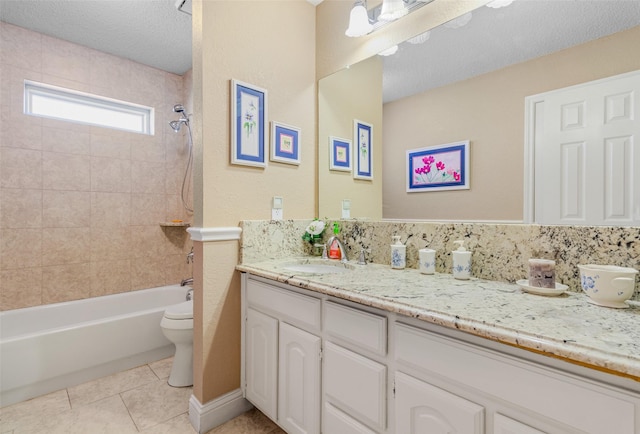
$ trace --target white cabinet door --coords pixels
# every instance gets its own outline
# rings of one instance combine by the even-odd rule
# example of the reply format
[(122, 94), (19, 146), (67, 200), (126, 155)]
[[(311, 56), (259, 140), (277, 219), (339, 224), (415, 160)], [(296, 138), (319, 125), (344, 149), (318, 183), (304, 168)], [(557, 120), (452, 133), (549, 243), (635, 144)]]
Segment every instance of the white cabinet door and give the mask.
[(246, 345), (245, 352), (246, 398), (262, 411), (266, 415), (273, 420), (277, 420), (277, 376), (278, 320), (248, 307), (245, 334)]
[(377, 431), (383, 431), (386, 427), (386, 406), (387, 402), (386, 383), (386, 367), (383, 365), (330, 342), (325, 342), (324, 350), (323, 379), (323, 388), (325, 399), (346, 413)]
[(321, 339), (316, 336), (285, 323), (281, 322), (279, 333), (279, 368), (278, 421), (281, 426), (288, 434), (316, 434), (320, 432), (320, 361)]
[(480, 434), (484, 432), (484, 408), (474, 403), (427, 383), (400, 372), (396, 372), (395, 379), (395, 432), (405, 434)]
[(531, 427), (515, 420), (507, 417), (503, 415), (497, 413), (494, 417), (494, 425), (493, 434), (545, 434), (544, 432)]
[(323, 417), (322, 432), (325, 434), (377, 434), (365, 426), (329, 403), (325, 402), (323, 409)]

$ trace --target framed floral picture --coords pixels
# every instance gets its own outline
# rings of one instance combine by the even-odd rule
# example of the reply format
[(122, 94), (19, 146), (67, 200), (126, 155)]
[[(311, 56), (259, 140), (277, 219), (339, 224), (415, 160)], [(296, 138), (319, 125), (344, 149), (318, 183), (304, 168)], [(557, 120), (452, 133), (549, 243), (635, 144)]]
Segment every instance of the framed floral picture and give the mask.
[(407, 192), (417, 192), (450, 190), (469, 189), (469, 141), (452, 143), (410, 150), (407, 151), (407, 179)]
[(231, 83), (231, 163), (234, 164), (263, 167), (267, 165), (266, 156), (267, 120), (267, 90), (232, 78)]
[(330, 136), (329, 139), (330, 163), (330, 170), (346, 171), (350, 172), (352, 169), (352, 144), (351, 140)]
[(372, 156), (373, 146), (373, 127), (371, 124), (358, 120), (354, 120), (354, 160), (355, 166), (353, 176), (356, 179), (373, 180), (373, 160)]
[(271, 153), (270, 160), (290, 164), (299, 165), (300, 163), (300, 128), (273, 121), (271, 122)]

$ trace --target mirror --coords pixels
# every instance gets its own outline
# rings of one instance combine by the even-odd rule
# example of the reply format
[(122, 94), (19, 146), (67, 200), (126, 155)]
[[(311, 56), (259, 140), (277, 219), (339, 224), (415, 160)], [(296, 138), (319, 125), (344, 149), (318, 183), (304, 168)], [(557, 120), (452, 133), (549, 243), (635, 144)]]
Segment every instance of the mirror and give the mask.
[[(350, 218), (522, 222), (524, 205), (524, 97), (634, 70), (640, 69), (637, 47), (640, 42), (640, 2), (578, 1), (572, 2), (515, 0), (510, 6), (498, 9), (483, 6), (473, 11), (469, 22), (462, 26), (455, 20), (431, 31), (428, 39), (421, 44), (404, 42), (391, 57), (376, 56), (319, 80), (319, 215), (333, 218), (341, 215), (341, 200), (351, 200)], [(457, 142), (470, 140), (470, 190), (408, 193), (406, 187), (406, 150)], [(329, 135), (353, 139), (353, 118), (373, 123), (373, 181), (356, 180), (349, 172), (329, 170)], [(367, 108), (368, 112), (359, 112), (358, 104)]]

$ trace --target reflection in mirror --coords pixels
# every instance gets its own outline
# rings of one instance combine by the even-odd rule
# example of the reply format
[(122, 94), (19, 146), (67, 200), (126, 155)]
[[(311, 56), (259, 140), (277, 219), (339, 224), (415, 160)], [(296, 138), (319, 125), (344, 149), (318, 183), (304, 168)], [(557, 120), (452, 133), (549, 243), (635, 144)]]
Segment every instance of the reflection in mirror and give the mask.
[[(528, 1), (516, 0), (508, 7), (497, 9), (482, 7), (473, 11), (468, 24), (457, 28), (448, 23), (411, 42), (401, 44), (396, 55), (384, 58), (383, 93), (384, 105), (380, 139), (375, 143), (381, 152), (382, 202), (381, 217), (393, 219), (497, 221), (522, 221), (524, 198), (524, 100), (526, 96), (639, 69), (640, 61), (636, 48), (640, 43), (640, 1)], [(469, 139), (471, 146), (471, 190), (418, 193), (406, 193), (406, 150), (445, 144)], [(339, 212), (325, 206), (328, 194), (335, 203), (343, 198), (334, 196), (342, 189), (335, 183), (336, 174), (329, 171), (321, 157), (328, 152), (324, 132), (319, 129), (319, 157), (320, 215), (340, 216)], [(367, 201), (367, 196), (352, 199), (352, 217), (377, 217), (372, 214), (357, 214), (357, 201)], [(327, 182), (332, 184), (330, 192), (321, 188)], [(323, 112), (319, 109), (320, 125), (323, 125)], [(346, 70), (327, 77), (333, 80)], [(324, 78), (318, 87), (322, 93)], [(345, 184), (355, 182), (344, 177)]]

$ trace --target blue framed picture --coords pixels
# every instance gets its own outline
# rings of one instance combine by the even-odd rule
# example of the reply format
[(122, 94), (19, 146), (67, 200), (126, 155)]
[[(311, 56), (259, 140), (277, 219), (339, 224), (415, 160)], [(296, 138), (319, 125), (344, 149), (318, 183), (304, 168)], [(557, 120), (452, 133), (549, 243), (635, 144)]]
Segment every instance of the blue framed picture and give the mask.
[(417, 192), (451, 190), (469, 189), (469, 140), (453, 143), (410, 150), (407, 151), (407, 192)]
[(356, 179), (373, 180), (373, 127), (371, 124), (358, 120), (354, 120), (354, 142), (355, 146), (354, 150), (355, 166), (353, 177)]
[(271, 130), (271, 160), (284, 163), (299, 165), (300, 163), (300, 129), (296, 127), (272, 121)]
[(348, 171), (349, 173), (352, 169), (352, 144), (351, 140), (330, 136), (329, 139), (330, 163), (330, 170)]
[(232, 109), (231, 118), (231, 163), (236, 164), (263, 167), (267, 165), (265, 146), (267, 134), (267, 90), (233, 79), (231, 79), (231, 105)]

